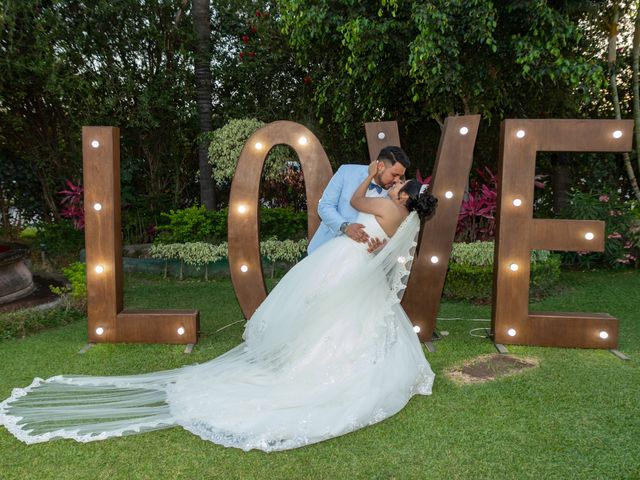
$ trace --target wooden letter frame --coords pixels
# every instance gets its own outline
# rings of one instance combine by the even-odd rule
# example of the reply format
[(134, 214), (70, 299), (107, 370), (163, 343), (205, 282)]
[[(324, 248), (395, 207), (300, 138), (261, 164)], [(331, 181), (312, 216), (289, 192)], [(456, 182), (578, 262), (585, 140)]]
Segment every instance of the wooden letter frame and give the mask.
[[(629, 151), (632, 142), (633, 120), (569, 120), (547, 119), (542, 120), (506, 120), (502, 122), (498, 180), (499, 189), (494, 260), (494, 274), (492, 308), (492, 332), (495, 343), (564, 347), (599, 348), (616, 349), (618, 342), (618, 320), (605, 313), (543, 312), (529, 312), (530, 250), (537, 249), (576, 251), (604, 251), (604, 222), (596, 221), (533, 218), (534, 183), (536, 151), (612, 152)], [(521, 202), (519, 206), (513, 203), (515, 199)]]
[(157, 310), (123, 309), (122, 245), (120, 199), (120, 150), (119, 129), (115, 127), (83, 127), (83, 173), (85, 216), (85, 240), (87, 271), (88, 334), (90, 342), (193, 344), (197, 342), (199, 326), (199, 312), (195, 310)]

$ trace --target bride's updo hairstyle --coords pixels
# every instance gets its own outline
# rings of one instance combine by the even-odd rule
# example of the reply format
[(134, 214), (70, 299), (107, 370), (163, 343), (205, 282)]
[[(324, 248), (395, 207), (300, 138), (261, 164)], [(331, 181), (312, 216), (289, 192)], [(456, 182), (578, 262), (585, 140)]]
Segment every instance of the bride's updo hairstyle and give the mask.
[(423, 220), (430, 217), (435, 211), (438, 200), (425, 189), (421, 194), (422, 185), (416, 179), (411, 179), (406, 182), (399, 191), (399, 193), (403, 192), (407, 193), (409, 197), (406, 202), (406, 206), (409, 211), (416, 211), (420, 219)]

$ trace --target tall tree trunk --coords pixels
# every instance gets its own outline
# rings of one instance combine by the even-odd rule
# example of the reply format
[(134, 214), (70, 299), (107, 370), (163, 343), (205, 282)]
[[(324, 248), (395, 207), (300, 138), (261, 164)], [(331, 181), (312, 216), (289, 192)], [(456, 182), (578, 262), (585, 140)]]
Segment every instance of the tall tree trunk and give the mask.
[(1, 185), (0, 186), (0, 216), (2, 219), (2, 228), (7, 235), (11, 236), (11, 226), (9, 220), (9, 200), (5, 201), (5, 195), (2, 190)]
[(200, 135), (198, 152), (200, 179), (200, 191), (201, 203), (209, 210), (216, 210), (216, 202), (214, 185), (211, 166), (208, 162), (208, 148), (209, 142), (207, 133), (212, 131), (212, 77), (210, 68), (211, 52), (211, 28), (209, 0), (193, 0), (192, 8), (193, 20), (197, 38), (195, 57), (195, 70), (197, 85), (197, 102), (200, 130)]
[(62, 220), (57, 206), (56, 202), (49, 188), (46, 176), (42, 171), (41, 168), (36, 168), (35, 171), (41, 186), (43, 198), (45, 202), (45, 212), (44, 221), (48, 223), (50, 222), (50, 217), (47, 213), (51, 213), (56, 221)]
[[(617, 72), (616, 67), (617, 57), (616, 52), (619, 17), (619, 5), (615, 3), (609, 25), (608, 61), (609, 67), (611, 91), (612, 91), (612, 98), (616, 119), (621, 120), (621, 112), (617, 86)], [(624, 164), (631, 186), (633, 192), (636, 198), (640, 201), (640, 191), (630, 158), (629, 154), (625, 152), (623, 155)]]
[(553, 208), (554, 214), (557, 218), (561, 214), (562, 210), (568, 205), (569, 201), (568, 191), (572, 184), (571, 177), (571, 170), (570, 166), (571, 162), (569, 154), (565, 152), (554, 153), (552, 157), (552, 172)]
[(640, 6), (638, 6), (636, 12), (635, 24), (633, 40), (632, 59), (632, 79), (633, 101), (634, 128), (635, 136), (636, 160), (638, 165), (638, 169), (640, 172), (640, 97), (639, 78), (640, 36)]

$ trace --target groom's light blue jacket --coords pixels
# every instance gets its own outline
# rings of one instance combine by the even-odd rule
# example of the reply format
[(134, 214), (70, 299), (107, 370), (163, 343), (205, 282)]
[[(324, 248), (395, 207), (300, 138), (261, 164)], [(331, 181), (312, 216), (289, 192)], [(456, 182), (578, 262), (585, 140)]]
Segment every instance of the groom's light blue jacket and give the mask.
[(368, 165), (342, 165), (333, 176), (324, 191), (318, 205), (318, 213), (322, 221), (308, 246), (308, 255), (327, 241), (342, 234), (339, 229), (342, 223), (347, 222), (354, 223), (359, 212), (352, 207), (350, 201), (358, 186), (364, 181), (368, 174)]

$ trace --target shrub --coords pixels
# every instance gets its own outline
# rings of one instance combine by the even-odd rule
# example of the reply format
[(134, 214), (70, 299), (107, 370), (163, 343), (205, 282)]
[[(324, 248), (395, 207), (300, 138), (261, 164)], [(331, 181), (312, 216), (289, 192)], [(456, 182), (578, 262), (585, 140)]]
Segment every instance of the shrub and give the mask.
[(35, 241), (38, 235), (38, 231), (37, 228), (31, 226), (27, 226), (29, 227), (26, 227), (20, 232), (19, 237), (21, 240), (28, 241)]
[(260, 208), (260, 233), (263, 238), (275, 237), (280, 240), (292, 239), (293, 240), (306, 238), (307, 224), (307, 212), (296, 212), (289, 208)]
[[(242, 149), (250, 136), (258, 129), (266, 124), (256, 119), (236, 119), (229, 122), (224, 126), (212, 132), (210, 137), (209, 156), (209, 162), (212, 166), (214, 180), (218, 185), (222, 186), (230, 182), (233, 177)], [(286, 146), (277, 146), (269, 153), (263, 169), (265, 178), (270, 181), (278, 178), (286, 168), (287, 162), (296, 161), (296, 155)]]
[(70, 282), (71, 284), (71, 295), (74, 300), (81, 302), (86, 302), (87, 296), (86, 273), (86, 263), (82, 262), (75, 262), (63, 269), (63, 273)]
[[(454, 263), (475, 266), (492, 266), (494, 258), (494, 242), (488, 241), (483, 242), (461, 243), (454, 243), (450, 257), (450, 261)], [(545, 250), (533, 250), (531, 257), (532, 263), (538, 263), (547, 261), (550, 256), (550, 252)]]
[(164, 244), (153, 245), (149, 252), (152, 258), (165, 259), (165, 266), (164, 277), (167, 278), (167, 260), (176, 259), (180, 260), (180, 273), (179, 278), (183, 280), (183, 263), (199, 267), (205, 265), (205, 279), (208, 280), (208, 264), (227, 257), (228, 249), (226, 242), (216, 245), (203, 242), (192, 242), (188, 243)]
[(86, 318), (83, 312), (75, 309), (59, 308), (52, 308), (43, 310), (35, 309), (26, 309), (4, 314), (0, 314), (0, 339), (19, 338), (24, 338), (27, 334), (37, 332), (45, 329), (64, 325), (79, 321)]
[(75, 262), (63, 269), (63, 273), (70, 283), (70, 287), (63, 287), (49, 286), (50, 290), (55, 294), (60, 296), (63, 300), (67, 309), (74, 308), (84, 312), (86, 309), (87, 296), (86, 273), (86, 264), (82, 262)]
[[(476, 242), (472, 243), (454, 243), (443, 294), (446, 298), (486, 303), (491, 302), (493, 278), (493, 254), (494, 246), (493, 242)], [(549, 293), (560, 277), (560, 257), (543, 250), (533, 250), (531, 257), (530, 297), (541, 297)]]
[[(156, 227), (159, 234), (153, 242), (159, 244), (185, 243), (196, 242), (209, 242), (218, 243), (227, 238), (227, 225), (228, 209), (217, 211), (209, 211), (203, 206), (195, 206), (181, 210), (172, 210), (168, 213), (161, 213), (164, 217), (169, 219), (169, 224)], [(297, 212), (289, 208), (264, 208), (260, 209), (260, 233), (263, 238), (276, 237), (281, 240), (290, 239), (306, 238), (307, 218), (306, 212)]]
[[(214, 215), (204, 206), (195, 205), (191, 207), (179, 210), (170, 210), (170, 213), (163, 212), (161, 216), (166, 217), (169, 222), (167, 225), (161, 225), (155, 229), (160, 233), (155, 240), (159, 243), (163, 243), (167, 244), (174, 243), (201, 242), (213, 240), (217, 231), (215, 222), (222, 220), (219, 215)], [(224, 229), (226, 233), (226, 225)]]
[(288, 240), (280, 241), (275, 238), (270, 238), (260, 243), (260, 251), (262, 256), (271, 262), (271, 276), (273, 279), (275, 272), (275, 268), (276, 262), (284, 262), (290, 265), (294, 264), (300, 260), (306, 253), (308, 242), (306, 238), (298, 241)]
[(605, 247), (604, 252), (592, 252), (588, 251), (574, 252), (566, 252), (562, 254), (564, 262), (581, 268), (602, 267), (618, 267), (632, 265), (636, 265), (640, 254), (640, 222), (635, 213), (637, 206), (632, 202), (626, 202), (620, 199), (616, 193), (586, 193), (574, 190), (570, 192), (570, 201), (568, 206), (562, 213), (562, 217), (572, 219), (605, 221)]
[(75, 229), (83, 230), (85, 223), (83, 200), (84, 189), (80, 183), (76, 185), (71, 180), (66, 180), (67, 189), (58, 192), (59, 195), (62, 195), (62, 199), (60, 202), (61, 209), (60, 214), (63, 218), (72, 219)]
[[(194, 243), (160, 244), (153, 245), (150, 250), (151, 258), (165, 259), (165, 270), (164, 277), (167, 278), (167, 261), (172, 260), (180, 260), (180, 279), (183, 279), (183, 264), (199, 267), (205, 266), (205, 279), (208, 279), (208, 264), (228, 257), (228, 244), (224, 242), (216, 245), (202, 242), (192, 242)], [(304, 239), (296, 241), (290, 240), (280, 241), (273, 237), (260, 243), (260, 252), (263, 257), (273, 264), (271, 274), (273, 278), (276, 262), (284, 262), (288, 264), (294, 264), (305, 255), (308, 242)]]
[[(470, 180), (468, 188), (462, 200), (457, 223), (455, 239), (458, 242), (472, 242), (492, 240), (495, 236), (497, 202), (498, 198), (497, 177), (486, 165), (483, 169), (477, 168), (474, 172), (478, 175)], [(534, 180), (534, 187), (544, 189), (545, 185), (541, 178), (545, 175), (535, 175)], [(418, 169), (417, 180), (424, 185), (429, 185), (432, 177), (422, 178)]]
[(71, 220), (64, 219), (54, 223), (40, 223), (37, 227), (38, 231), (37, 236), (37, 240), (44, 248), (48, 255), (53, 256), (62, 256), (71, 255), (76, 256), (84, 244), (84, 235), (83, 231), (77, 230)]

